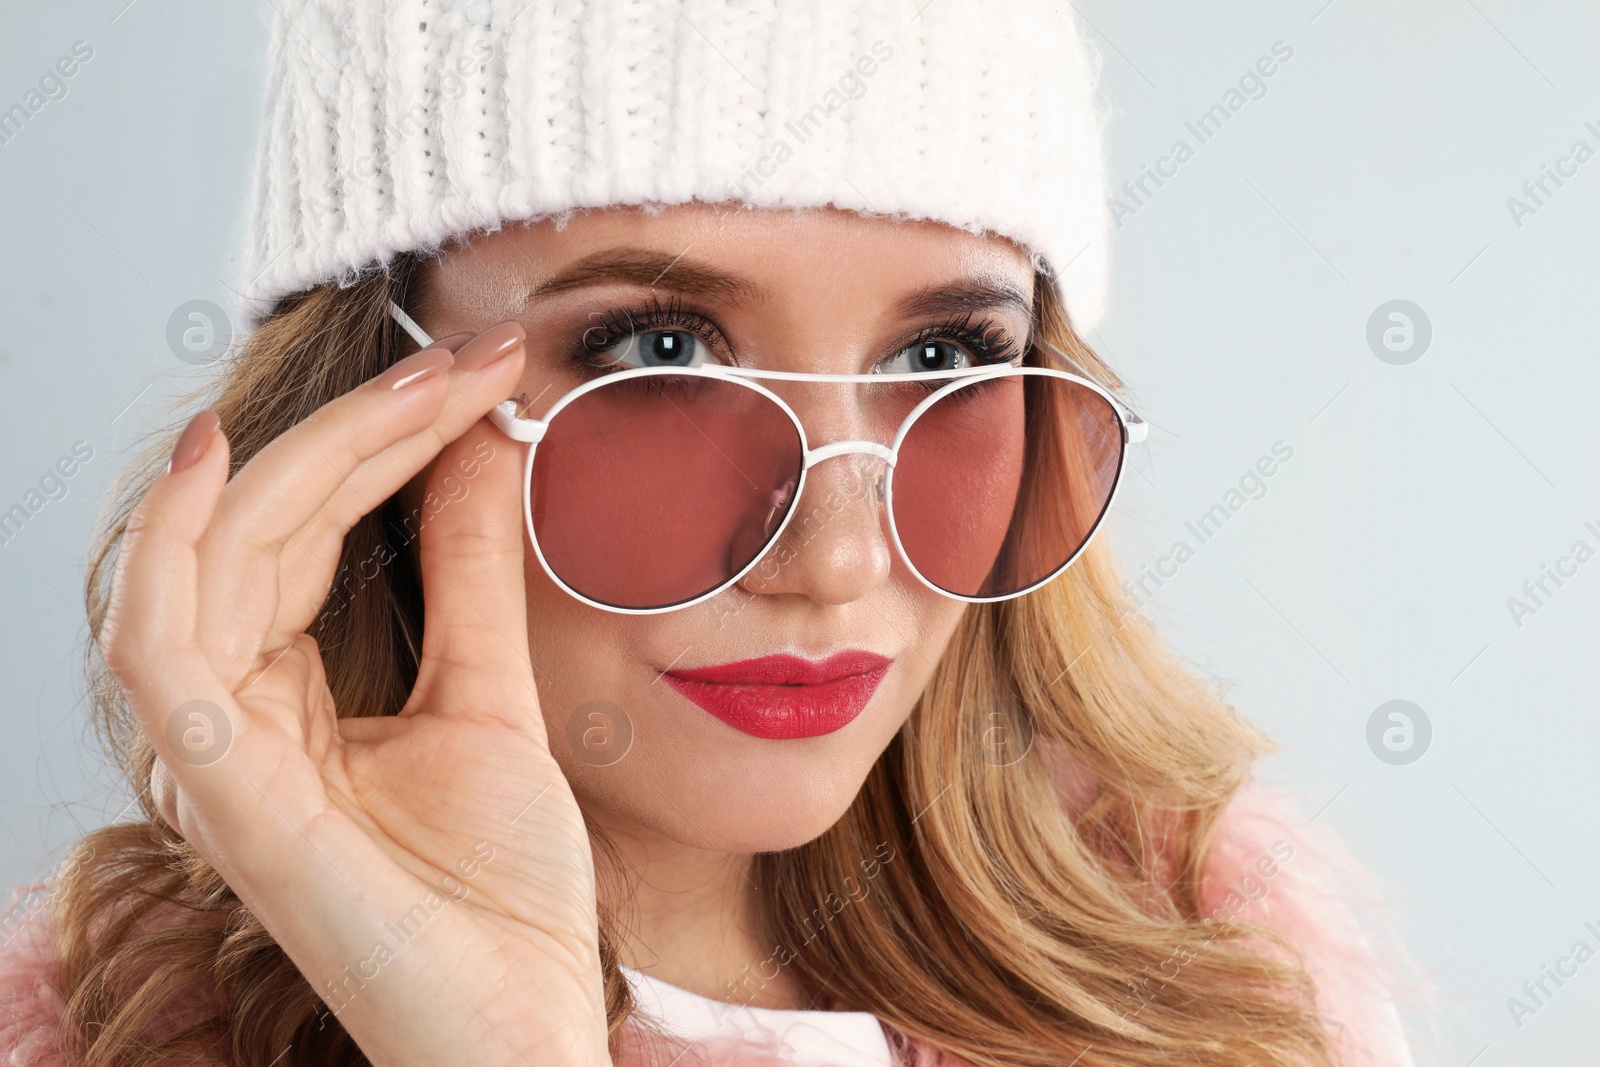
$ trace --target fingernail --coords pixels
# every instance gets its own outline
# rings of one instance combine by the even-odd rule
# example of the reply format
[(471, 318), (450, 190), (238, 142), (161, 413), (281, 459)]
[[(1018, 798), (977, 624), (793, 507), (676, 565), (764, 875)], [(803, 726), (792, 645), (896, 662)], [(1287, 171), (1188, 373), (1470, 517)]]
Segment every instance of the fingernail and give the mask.
[(470, 370), (480, 369), (504, 357), (524, 341), (525, 333), (519, 322), (508, 320), (488, 329), (461, 348), (457, 354), (455, 364), (459, 369)]
[(462, 346), (476, 335), (470, 332), (462, 331), (441, 337), (434, 341), (428, 348), (440, 347), (448, 349), (453, 353), (457, 352)]
[(368, 382), (371, 387), (381, 390), (397, 390), (418, 382), (452, 366), (455, 359), (448, 349), (434, 345), (401, 360)]
[(220, 425), (220, 419), (213, 411), (205, 410), (192, 417), (179, 437), (169, 461), (167, 474), (179, 472), (192, 466), (203, 456)]

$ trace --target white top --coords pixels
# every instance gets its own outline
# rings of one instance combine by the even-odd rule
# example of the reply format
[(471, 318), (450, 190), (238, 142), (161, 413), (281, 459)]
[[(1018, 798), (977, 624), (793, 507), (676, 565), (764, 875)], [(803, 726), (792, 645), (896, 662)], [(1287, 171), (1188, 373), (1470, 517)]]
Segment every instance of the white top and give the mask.
[(641, 1009), (659, 1022), (667, 1034), (693, 1041), (739, 1037), (763, 1043), (775, 1043), (798, 1067), (892, 1067), (893, 1061), (884, 1033), (876, 1017), (868, 1012), (773, 1009), (718, 1001), (684, 989), (635, 970), (622, 967)]

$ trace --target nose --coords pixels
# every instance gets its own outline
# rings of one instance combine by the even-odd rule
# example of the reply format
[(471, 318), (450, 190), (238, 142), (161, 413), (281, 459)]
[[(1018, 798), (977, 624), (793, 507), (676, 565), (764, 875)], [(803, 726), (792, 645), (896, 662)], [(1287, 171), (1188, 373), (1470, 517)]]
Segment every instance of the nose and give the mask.
[(892, 566), (891, 548), (885, 535), (882, 514), (882, 492), (888, 450), (880, 445), (867, 450), (863, 442), (841, 442), (812, 452), (803, 491), (782, 534), (739, 584), (750, 593), (764, 595), (799, 594), (820, 604), (839, 605), (863, 598), (889, 578)]

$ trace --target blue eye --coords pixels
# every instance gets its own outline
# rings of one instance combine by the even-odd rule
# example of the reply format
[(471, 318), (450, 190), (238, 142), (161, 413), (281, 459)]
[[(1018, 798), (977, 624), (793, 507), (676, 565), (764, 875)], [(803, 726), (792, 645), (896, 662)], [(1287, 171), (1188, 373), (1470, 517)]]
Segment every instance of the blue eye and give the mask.
[(972, 358), (961, 346), (951, 341), (940, 339), (929, 339), (906, 347), (879, 367), (879, 373), (936, 372), (965, 369), (973, 365)]
[(631, 335), (606, 352), (610, 358), (632, 366), (647, 367), (665, 366), (670, 367), (698, 366), (706, 362), (709, 354), (705, 343), (693, 333), (679, 330), (648, 330)]

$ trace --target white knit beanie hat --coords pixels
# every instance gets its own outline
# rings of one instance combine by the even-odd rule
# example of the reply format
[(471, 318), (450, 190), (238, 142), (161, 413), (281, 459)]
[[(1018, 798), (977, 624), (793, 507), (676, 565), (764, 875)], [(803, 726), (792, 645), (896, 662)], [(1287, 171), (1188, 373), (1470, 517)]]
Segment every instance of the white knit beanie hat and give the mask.
[(281, 297), (331, 280), (346, 284), (402, 251), (434, 251), (448, 238), (590, 207), (736, 201), (759, 207), (834, 206), (867, 214), (930, 220), (1014, 239), (1054, 278), (1077, 329), (1093, 328), (1105, 308), (1110, 230), (1096, 85), (1099, 62), (1064, 4), (1034, 0), (277, 0), (260, 165), (240, 287), (254, 319)]

